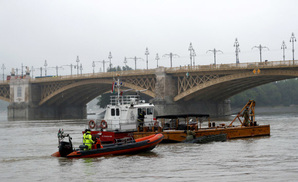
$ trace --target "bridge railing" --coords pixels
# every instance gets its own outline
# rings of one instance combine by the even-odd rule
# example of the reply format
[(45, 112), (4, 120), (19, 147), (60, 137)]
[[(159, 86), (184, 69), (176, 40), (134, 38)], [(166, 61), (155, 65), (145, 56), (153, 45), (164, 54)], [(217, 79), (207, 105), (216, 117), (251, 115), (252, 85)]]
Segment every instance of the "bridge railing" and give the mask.
[(223, 64), (219, 64), (213, 65), (215, 64), (206, 65), (188, 66), (182, 66), (178, 67), (166, 68), (166, 72), (171, 73), (175, 72), (196, 71), (206, 71), (225, 70), (230, 70), (249, 69), (264, 68), (268, 68), (279, 67), (277, 68), (284, 67), (291, 67), (295, 66), (298, 67), (298, 60), (288, 60), (284, 61), (275, 61), (255, 62), (241, 63)]
[(42, 82), (56, 80), (61, 80), (80, 79), (84, 79), (89, 78), (87, 79), (94, 78), (111, 78), (119, 76), (127, 76), (144, 75), (148, 75), (155, 74), (155, 69), (150, 69), (148, 70), (134, 70), (122, 71), (110, 72), (92, 73), (82, 74), (74, 75), (70, 75), (54, 77), (47, 77), (35, 78), (31, 78), (32, 81), (37, 82)]

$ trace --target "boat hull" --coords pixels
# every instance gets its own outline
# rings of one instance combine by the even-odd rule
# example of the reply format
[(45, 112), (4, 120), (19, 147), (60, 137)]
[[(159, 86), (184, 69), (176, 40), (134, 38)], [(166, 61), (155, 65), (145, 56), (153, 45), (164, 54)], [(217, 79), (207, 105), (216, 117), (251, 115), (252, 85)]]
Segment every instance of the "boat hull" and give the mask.
[[(196, 137), (215, 135), (226, 134), (228, 140), (229, 139), (244, 138), (248, 137), (263, 136), (270, 136), (270, 125), (263, 125), (259, 126), (255, 126), (241, 127), (242, 126), (236, 127), (223, 127), (213, 128), (199, 129), (196, 131), (194, 131)], [(180, 142), (182, 142), (186, 140), (187, 135), (185, 131), (183, 130), (165, 130), (161, 132), (164, 136), (163, 143)], [(140, 138), (154, 134), (156, 132), (134, 132), (133, 135), (135, 139)]]

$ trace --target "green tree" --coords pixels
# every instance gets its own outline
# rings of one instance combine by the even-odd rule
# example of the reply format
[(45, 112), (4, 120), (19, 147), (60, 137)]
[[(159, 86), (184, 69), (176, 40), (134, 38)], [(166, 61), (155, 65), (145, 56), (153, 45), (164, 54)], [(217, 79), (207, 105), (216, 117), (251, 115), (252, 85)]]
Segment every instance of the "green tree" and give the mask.
[(249, 99), (253, 99), (257, 102), (259, 106), (274, 106), (281, 105), (288, 106), (294, 104), (298, 104), (298, 80), (296, 79), (287, 79), (289, 80), (277, 81), (279, 82), (274, 82), (257, 87), (247, 90), (234, 96), (230, 98), (232, 107), (238, 107), (242, 105), (248, 101)]

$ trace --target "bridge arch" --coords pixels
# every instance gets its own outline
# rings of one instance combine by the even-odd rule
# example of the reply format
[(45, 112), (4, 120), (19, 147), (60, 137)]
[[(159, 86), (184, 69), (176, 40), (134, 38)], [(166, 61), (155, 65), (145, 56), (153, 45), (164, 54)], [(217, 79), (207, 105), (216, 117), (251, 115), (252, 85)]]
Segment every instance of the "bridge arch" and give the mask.
[(236, 94), (251, 88), (262, 85), (268, 83), (276, 81), (298, 77), (297, 71), (291, 70), (262, 70), (260, 74), (255, 74), (251, 72), (246, 72), (220, 77), (207, 82), (203, 83), (181, 93), (174, 97), (174, 101), (180, 101), (182, 100), (187, 101), (192, 99), (201, 100), (210, 100), (219, 101), (224, 100)]
[[(69, 84), (58, 89), (44, 98), (39, 102), (39, 106), (46, 104), (47, 105), (57, 105), (57, 106), (65, 104), (80, 105), (84, 105), (86, 104), (98, 96), (110, 90), (111, 90), (113, 80), (111, 79), (93, 79), (91, 80), (84, 80), (72, 83)], [(135, 85), (130, 83), (124, 82), (123, 81), (124, 88), (132, 89), (137, 90), (144, 90), (144, 88)], [(147, 95), (151, 97), (155, 97), (155, 93), (153, 91), (147, 90), (143, 92), (142, 93)]]

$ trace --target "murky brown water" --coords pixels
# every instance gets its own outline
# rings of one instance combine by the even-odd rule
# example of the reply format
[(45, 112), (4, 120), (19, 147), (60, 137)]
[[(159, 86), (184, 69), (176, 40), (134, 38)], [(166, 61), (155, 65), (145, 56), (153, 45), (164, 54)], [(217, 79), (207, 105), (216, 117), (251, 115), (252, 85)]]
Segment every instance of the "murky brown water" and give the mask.
[(74, 159), (56, 158), (49, 156), (57, 150), (57, 129), (62, 128), (71, 135), (75, 146), (78, 146), (81, 142), (81, 132), (85, 127), (85, 122), (75, 121), (7, 121), (4, 117), (0, 123), (0, 134), (1, 138), (0, 143), (1, 148), (0, 153), (0, 166), (1, 181), (159, 181), (246, 181), (298, 181), (298, 113), (289, 113), (285, 114), (279, 113), (271, 114), (266, 112), (266, 115), (260, 115), (257, 117), (258, 123), (271, 124), (271, 136), (245, 139), (230, 140), (226, 142), (215, 142), (207, 144), (162, 144), (150, 152), (137, 155), (114, 156), (86, 159)]

